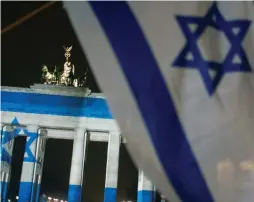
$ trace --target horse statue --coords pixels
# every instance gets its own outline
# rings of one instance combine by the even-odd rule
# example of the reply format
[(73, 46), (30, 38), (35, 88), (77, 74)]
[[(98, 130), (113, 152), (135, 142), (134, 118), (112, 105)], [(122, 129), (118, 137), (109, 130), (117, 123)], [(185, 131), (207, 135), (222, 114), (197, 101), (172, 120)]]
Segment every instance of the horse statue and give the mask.
[(43, 65), (42, 67), (42, 71), (41, 69), (42, 73), (41, 82), (44, 84), (52, 84), (57, 83), (57, 82), (56, 67), (55, 70), (53, 73), (49, 72), (48, 67), (45, 65)]
[(86, 68), (84, 75), (78, 79), (78, 87), (86, 87), (87, 85), (87, 76), (88, 68)]

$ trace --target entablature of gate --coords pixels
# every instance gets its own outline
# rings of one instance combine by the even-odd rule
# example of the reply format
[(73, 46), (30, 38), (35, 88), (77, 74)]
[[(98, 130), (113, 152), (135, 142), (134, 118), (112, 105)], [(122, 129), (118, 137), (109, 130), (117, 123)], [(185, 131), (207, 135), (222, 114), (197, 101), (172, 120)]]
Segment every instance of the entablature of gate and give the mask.
[(112, 116), (110, 112), (103, 94), (97, 93), (92, 93), (88, 88), (77, 88), (62, 86), (52, 86), (46, 89), (45, 85), (36, 84), (28, 88), (6, 87), (1, 88), (1, 119), (2, 124), (16, 124), (13, 122), (18, 122), (19, 125), (24, 126), (31, 124), (35, 124), (41, 127), (50, 129), (73, 130), (78, 127), (82, 127), (89, 131), (107, 132), (112, 131), (119, 131), (118, 125)]

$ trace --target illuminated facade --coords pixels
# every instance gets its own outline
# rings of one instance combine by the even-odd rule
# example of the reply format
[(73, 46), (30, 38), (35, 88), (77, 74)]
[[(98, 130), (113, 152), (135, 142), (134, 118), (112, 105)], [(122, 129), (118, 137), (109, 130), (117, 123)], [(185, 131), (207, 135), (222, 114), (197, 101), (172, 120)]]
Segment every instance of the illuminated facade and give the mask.
[[(7, 198), (8, 186), (11, 174), (11, 164), (13, 149), (13, 145), (16, 137), (21, 135), (26, 137), (26, 142), (19, 191), (18, 202), (29, 202), (39, 201), (44, 156), (46, 144), (48, 138), (62, 139), (68, 139), (73, 140), (73, 148), (70, 175), (68, 197), (68, 202), (77, 202), (81, 201), (81, 196), (83, 180), (83, 172), (87, 150), (87, 145), (89, 141), (99, 141), (108, 142), (108, 146), (104, 198), (104, 202), (116, 202), (119, 160), (119, 154), (120, 144), (124, 142), (119, 129), (108, 108), (103, 94), (93, 93), (86, 87), (86, 78), (87, 68), (84, 75), (78, 78), (75, 74), (75, 66), (70, 61), (72, 46), (68, 47), (64, 47), (66, 60), (63, 66), (63, 69), (59, 71), (56, 67), (54, 71), (50, 72), (47, 66), (43, 65), (41, 75), (41, 84), (36, 84), (28, 88), (2, 87), (1, 94), (2, 98), (1, 103), (1, 178), (1, 201), (6, 202)], [(153, 202), (153, 186), (149, 180), (145, 177), (143, 171), (139, 172), (138, 192), (137, 197), (139, 202)]]
[[(26, 143), (19, 189), (18, 202), (39, 201), (40, 191), (40, 187), (42, 176), (43, 161), (47, 139), (51, 138), (62, 139), (73, 139), (73, 150), (70, 175), (69, 183), (68, 202), (77, 202), (81, 201), (81, 192), (82, 184), (87, 182), (82, 182), (82, 178), (87, 146), (88, 141), (101, 141), (108, 142), (108, 148), (104, 197), (104, 202), (115, 202), (117, 195), (118, 167), (119, 163), (119, 152), (120, 144), (124, 142), (120, 131), (107, 106), (106, 101), (102, 94), (91, 93), (89, 89), (85, 88), (77, 88), (65, 86), (60, 86), (37, 84), (28, 88), (2, 87), (1, 92), (2, 97), (1, 102), (2, 107), (1, 110), (1, 198), (3, 202), (7, 201), (7, 195), (11, 172), (11, 163), (13, 146), (16, 136), (26, 136)], [(153, 187), (150, 181), (149, 182), (141, 171), (139, 175), (138, 192), (137, 197), (139, 202), (153, 202)]]

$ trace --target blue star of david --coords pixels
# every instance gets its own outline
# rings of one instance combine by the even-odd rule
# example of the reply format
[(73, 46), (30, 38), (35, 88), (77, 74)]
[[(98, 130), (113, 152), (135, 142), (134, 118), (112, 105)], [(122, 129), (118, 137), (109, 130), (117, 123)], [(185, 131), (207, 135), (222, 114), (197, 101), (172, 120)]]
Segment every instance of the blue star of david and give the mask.
[[(16, 126), (20, 126), (20, 125), (17, 118), (15, 117), (11, 123), (12, 125)], [(13, 139), (17, 136), (18, 136), (20, 132), (22, 129), (20, 128), (15, 128), (15, 131)], [(27, 129), (23, 129), (25, 135), (26, 133), (27, 135)]]
[[(26, 152), (27, 156), (23, 158), (25, 159), (22, 161), (27, 162), (36, 162), (36, 159), (32, 152), (30, 148), (31, 144), (38, 138), (38, 133), (32, 133), (27, 131), (27, 129), (23, 129), (25, 134), (26, 134), (27, 138), (29, 138), (29, 139), (26, 143), (25, 150), (25, 154)], [(13, 125), (18, 125), (18, 126), (20, 125), (16, 117), (15, 118), (12, 122)], [(18, 128), (16, 128), (15, 132), (16, 136), (17, 136), (22, 129)]]
[[(179, 54), (175, 60), (172, 64), (173, 67), (180, 68), (194, 68), (198, 69), (201, 75), (209, 95), (213, 95), (215, 91), (221, 80), (226, 73), (238, 72), (251, 72), (252, 70), (250, 65), (248, 61), (244, 50), (241, 45), (244, 38), (251, 23), (251, 21), (247, 20), (225, 20), (217, 7), (215, 2), (208, 11), (206, 16), (202, 17), (192, 16), (176, 16), (177, 21), (187, 41), (184, 47)], [(230, 43), (231, 46), (227, 54), (222, 63), (212, 61), (208, 61), (204, 60), (199, 49), (197, 44), (198, 40), (208, 26), (212, 27), (218, 31), (222, 31)], [(209, 70), (213, 70), (215, 73), (214, 77), (210, 77)], [(195, 30), (190, 30), (190, 25), (195, 25), (197, 26)], [(240, 62), (235, 63), (233, 59), (237, 56)], [(191, 59), (187, 58), (188, 54), (192, 55)], [(238, 31), (234, 33), (234, 29), (237, 29)]]
[[(24, 162), (36, 162), (36, 159), (32, 152), (30, 148), (31, 144), (38, 138), (38, 134), (36, 133), (31, 133), (26, 130), (28, 129), (23, 129), (25, 134), (26, 134), (28, 139), (30, 136), (30, 138), (27, 142), (25, 148), (25, 152), (27, 155), (28, 156), (24, 157)], [(14, 139), (15, 137), (19, 135), (19, 133), (22, 129), (20, 128), (16, 128), (14, 132), (2, 132), (2, 143), (3, 145)], [(2, 161), (5, 161), (10, 162), (11, 158), (11, 157), (7, 151), (2, 146), (2, 153), (1, 157)], [(20, 126), (20, 125), (16, 117), (15, 117), (13, 121), (12, 122), (11, 121), (12, 125)]]

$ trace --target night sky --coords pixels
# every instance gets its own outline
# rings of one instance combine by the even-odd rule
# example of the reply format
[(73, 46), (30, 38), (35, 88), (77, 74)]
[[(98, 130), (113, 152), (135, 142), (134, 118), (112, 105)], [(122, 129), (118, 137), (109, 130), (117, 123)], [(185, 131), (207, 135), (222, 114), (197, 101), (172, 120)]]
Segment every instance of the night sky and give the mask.
[[(77, 74), (81, 75), (89, 65), (75, 35), (61, 2), (57, 3), (43, 11), (34, 17), (2, 35), (1, 41), (2, 48), (1, 63), (1, 85), (5, 86), (28, 87), (35, 83), (39, 83), (41, 74), (41, 68), (42, 64), (46, 64), (49, 68), (51, 72), (56, 64), (61, 69), (65, 61), (63, 45), (73, 45), (71, 60), (75, 65)], [(66, 199), (67, 195), (72, 149), (72, 141), (68, 140), (62, 140), (50, 139), (47, 143), (41, 191), (51, 196)], [(98, 202), (103, 200), (103, 195), (105, 179), (107, 143), (94, 143), (90, 142), (88, 148), (88, 153), (87, 166), (85, 167), (83, 201), (90, 202)], [(136, 195), (138, 175), (137, 170), (133, 164), (124, 146), (121, 146), (120, 155), (119, 187), (118, 192), (118, 200), (135, 199)], [(1, 2), (2, 16), (2, 29), (14, 22), (21, 17), (46, 3), (47, 2)], [(18, 137), (14, 146), (13, 167), (9, 197), (17, 195), (24, 151), (25, 137)], [(94, 92), (100, 92), (90, 70), (88, 76), (88, 86)]]

